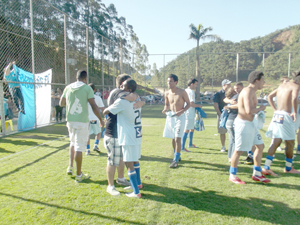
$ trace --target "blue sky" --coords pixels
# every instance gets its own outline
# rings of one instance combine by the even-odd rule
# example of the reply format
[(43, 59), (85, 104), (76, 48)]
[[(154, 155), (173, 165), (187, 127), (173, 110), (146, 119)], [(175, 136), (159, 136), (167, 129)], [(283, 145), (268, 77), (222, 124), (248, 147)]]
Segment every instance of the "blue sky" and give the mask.
[[(107, 6), (112, 2), (118, 11), (118, 15), (126, 18), (127, 23), (132, 25), (139, 38), (140, 42), (146, 45), (150, 54), (164, 54), (183, 53), (196, 46), (196, 42), (192, 40), (188, 40), (189, 34), (189, 26), (192, 22), (197, 26), (200, 22), (206, 27), (211, 26), (214, 30), (210, 33), (218, 35), (223, 39), (237, 42), (265, 35), (277, 30), (300, 23), (299, 16), (300, 0), (254, 0), (250, 1), (240, 0), (160, 0), (101, 0)], [(155, 60), (160, 67), (163, 63), (161, 56), (151, 56), (150, 61), (151, 65)], [(166, 63), (175, 57), (173, 56), (166, 56)]]

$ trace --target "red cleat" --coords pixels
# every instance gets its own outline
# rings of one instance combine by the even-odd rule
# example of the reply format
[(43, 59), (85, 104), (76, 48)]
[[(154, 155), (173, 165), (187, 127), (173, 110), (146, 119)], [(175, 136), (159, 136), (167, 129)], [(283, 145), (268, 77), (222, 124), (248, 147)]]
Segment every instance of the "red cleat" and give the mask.
[(261, 173), (264, 175), (274, 176), (278, 176), (278, 174), (274, 173), (271, 169), (267, 170), (264, 168), (263, 167)]
[(263, 176), (252, 176), (252, 179), (255, 181), (257, 181), (265, 183), (269, 183), (270, 181), (270, 180), (266, 178), (262, 175)]
[(229, 177), (229, 181), (230, 181), (236, 184), (245, 184), (245, 182), (241, 181), (238, 177), (232, 178)]

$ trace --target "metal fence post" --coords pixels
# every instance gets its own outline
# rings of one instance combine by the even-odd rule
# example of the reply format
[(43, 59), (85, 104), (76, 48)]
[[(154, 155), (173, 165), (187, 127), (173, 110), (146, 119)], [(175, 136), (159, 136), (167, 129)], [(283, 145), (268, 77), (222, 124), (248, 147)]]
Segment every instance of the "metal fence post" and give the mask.
[[(165, 69), (164, 70), (163, 73), (163, 79), (164, 77), (163, 82), (164, 86), (163, 84), (164, 92), (165, 94)], [(163, 63), (164, 67), (165, 68), (165, 53), (163, 56)]]
[(289, 57), (288, 68), (288, 77), (290, 77), (290, 73), (291, 61), (291, 53), (289, 53)]
[[(33, 20), (33, 9), (32, 0), (30, 0), (30, 18), (31, 34), (31, 49), (32, 63), (32, 67), (33, 81), (35, 84), (35, 67), (34, 44), (34, 32), (33, 25), (34, 27)], [(35, 108), (35, 128), (37, 128), (37, 123), (36, 106), (36, 85), (34, 85), (34, 92)]]
[(68, 73), (67, 55), (67, 34), (66, 29), (67, 31), (67, 17), (64, 13), (64, 50), (65, 66), (65, 84), (69, 84)]
[(6, 133), (5, 119), (4, 101), (3, 85), (2, 81), (0, 84), (0, 100), (1, 98), (0, 104), (1, 102), (0, 107), (0, 114), (3, 115), (4, 115), (4, 116), (1, 116), (1, 120), (2, 134), (5, 135)]
[(263, 58), (262, 62), (263, 66), (262, 64), (263, 68), (263, 73), (265, 69), (265, 53), (263, 53)]
[(87, 83), (89, 83), (89, 29), (90, 28), (86, 27), (86, 58), (87, 66), (86, 70), (87, 74)]
[(102, 84), (102, 88), (104, 92), (104, 73), (103, 69), (104, 69), (103, 65), (104, 53), (104, 49), (103, 36), (101, 36), (102, 45), (101, 58), (101, 65), (102, 63), (101, 68), (101, 72)]
[(236, 82), (238, 82), (238, 77), (239, 63), (239, 53), (237, 53), (237, 57), (236, 66)]

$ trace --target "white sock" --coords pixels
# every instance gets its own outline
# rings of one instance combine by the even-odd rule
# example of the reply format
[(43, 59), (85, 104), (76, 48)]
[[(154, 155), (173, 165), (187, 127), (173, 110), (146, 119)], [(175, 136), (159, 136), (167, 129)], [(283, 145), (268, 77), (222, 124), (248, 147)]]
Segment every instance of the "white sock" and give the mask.
[(232, 179), (236, 178), (236, 175), (232, 174), (230, 174), (230, 178)]

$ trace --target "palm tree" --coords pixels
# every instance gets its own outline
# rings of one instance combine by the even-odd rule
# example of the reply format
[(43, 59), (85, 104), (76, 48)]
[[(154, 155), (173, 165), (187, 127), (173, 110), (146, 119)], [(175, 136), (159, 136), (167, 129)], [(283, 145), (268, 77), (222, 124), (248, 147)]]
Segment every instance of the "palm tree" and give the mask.
[(204, 28), (202, 24), (199, 24), (197, 29), (194, 24), (190, 24), (190, 26), (189, 26), (191, 30), (190, 34), (189, 39), (193, 39), (197, 41), (196, 56), (196, 76), (199, 84), (196, 90), (196, 98), (199, 99), (200, 95), (200, 86), (202, 79), (201, 81), (200, 70), (199, 49), (199, 45), (200, 39), (203, 40), (208, 39), (220, 41), (222, 40), (219, 36), (215, 35), (207, 35), (206, 33), (210, 31), (212, 31), (212, 27)]

